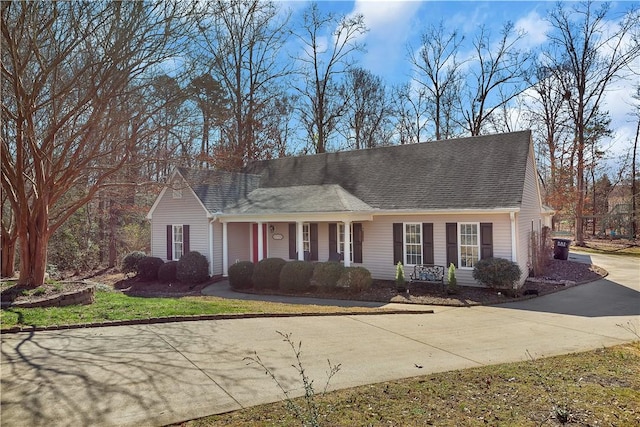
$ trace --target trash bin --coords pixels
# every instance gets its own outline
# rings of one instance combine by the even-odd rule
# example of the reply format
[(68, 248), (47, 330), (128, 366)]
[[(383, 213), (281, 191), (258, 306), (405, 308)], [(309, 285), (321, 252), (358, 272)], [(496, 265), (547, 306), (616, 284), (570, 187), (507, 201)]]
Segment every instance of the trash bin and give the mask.
[(571, 240), (569, 239), (554, 238), (554, 258), (561, 260), (568, 260), (569, 250)]

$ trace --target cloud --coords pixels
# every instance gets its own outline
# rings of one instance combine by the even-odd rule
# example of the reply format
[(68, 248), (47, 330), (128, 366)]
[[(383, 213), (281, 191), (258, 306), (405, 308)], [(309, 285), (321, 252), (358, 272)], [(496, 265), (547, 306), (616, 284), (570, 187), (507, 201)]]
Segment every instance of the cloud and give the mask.
[[(413, 1), (385, 1), (355, 0), (352, 14), (362, 14), (366, 25), (369, 31), (362, 40), (366, 42), (367, 51), (362, 58), (361, 66), (368, 69), (373, 73), (383, 77), (390, 83), (396, 83), (399, 77), (410, 74), (407, 59), (407, 42), (415, 35), (416, 29), (415, 23), (418, 11), (424, 3)], [(407, 72), (402, 72), (405, 67)]]
[(533, 48), (541, 45), (547, 41), (547, 34), (551, 29), (550, 23), (540, 15), (537, 11), (533, 10), (523, 17), (517, 20), (514, 25), (516, 30), (526, 33), (524, 41), (527, 48)]

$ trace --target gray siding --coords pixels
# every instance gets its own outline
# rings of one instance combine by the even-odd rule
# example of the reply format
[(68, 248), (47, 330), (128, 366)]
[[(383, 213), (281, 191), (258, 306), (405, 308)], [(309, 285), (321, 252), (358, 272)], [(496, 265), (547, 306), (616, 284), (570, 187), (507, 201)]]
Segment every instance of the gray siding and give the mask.
[(531, 231), (540, 232), (543, 224), (542, 209), (536, 171), (533, 156), (533, 152), (531, 151), (528, 159), (524, 185), (521, 209), (517, 216), (517, 241), (518, 263), (523, 273), (521, 281), (522, 284), (528, 275), (531, 258), (530, 241)]
[(199, 203), (192, 192), (187, 189), (183, 190), (182, 198), (174, 199), (171, 189), (165, 191), (154, 212), (151, 222), (152, 243), (151, 248), (151, 255), (167, 261), (166, 226), (181, 224), (190, 226), (190, 251), (197, 251), (206, 256), (210, 263), (208, 238), (209, 234), (209, 222), (206, 216), (206, 212)]

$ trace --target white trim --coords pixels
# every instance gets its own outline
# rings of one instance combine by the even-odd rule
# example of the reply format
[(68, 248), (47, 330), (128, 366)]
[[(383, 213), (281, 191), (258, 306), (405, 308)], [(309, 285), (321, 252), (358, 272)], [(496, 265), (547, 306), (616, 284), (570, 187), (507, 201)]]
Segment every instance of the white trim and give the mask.
[[(462, 245), (461, 232), (461, 225), (476, 225), (477, 245), (476, 244), (477, 252), (477, 260), (481, 259), (481, 239), (480, 222), (458, 222), (457, 224), (458, 256), (458, 268), (462, 270), (473, 270), (474, 267), (462, 266), (462, 253), (461, 249)], [(473, 245), (464, 245), (467, 247), (473, 247)]]
[(213, 241), (214, 235), (214, 222), (213, 220), (209, 222), (208, 244), (209, 242), (209, 275), (213, 277), (214, 267), (214, 245)]
[(257, 255), (258, 261), (260, 261), (265, 258), (264, 249), (264, 243), (263, 226), (264, 222), (258, 222), (257, 225)]
[(351, 242), (352, 238), (351, 233), (351, 221), (344, 221), (344, 231), (345, 229), (344, 236), (344, 267), (351, 267)]
[(303, 227), (304, 223), (300, 221), (296, 221), (296, 247), (298, 258), (298, 260), (304, 260), (304, 250), (303, 231)]
[(512, 261), (514, 262), (518, 262), (517, 253), (517, 233), (516, 218), (516, 214), (511, 212), (510, 216), (511, 232), (511, 251)]
[(223, 266), (223, 277), (228, 277), (229, 260), (228, 259), (228, 226), (226, 222), (222, 222), (222, 244)]
[[(172, 228), (171, 243), (171, 253), (173, 261), (177, 261), (185, 254), (184, 249), (184, 224), (171, 224)], [(181, 247), (181, 252), (180, 257), (176, 257), (176, 246), (175, 246), (177, 242), (175, 237), (176, 237), (175, 230), (176, 232), (176, 227), (180, 227), (182, 240), (179, 242), (182, 246)]]

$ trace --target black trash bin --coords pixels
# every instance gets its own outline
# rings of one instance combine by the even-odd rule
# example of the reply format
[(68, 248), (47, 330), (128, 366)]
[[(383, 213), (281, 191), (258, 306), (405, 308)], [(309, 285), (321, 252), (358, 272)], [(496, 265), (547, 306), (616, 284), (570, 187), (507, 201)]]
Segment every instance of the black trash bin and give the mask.
[(568, 260), (569, 250), (571, 240), (569, 239), (554, 238), (554, 258), (561, 260)]

